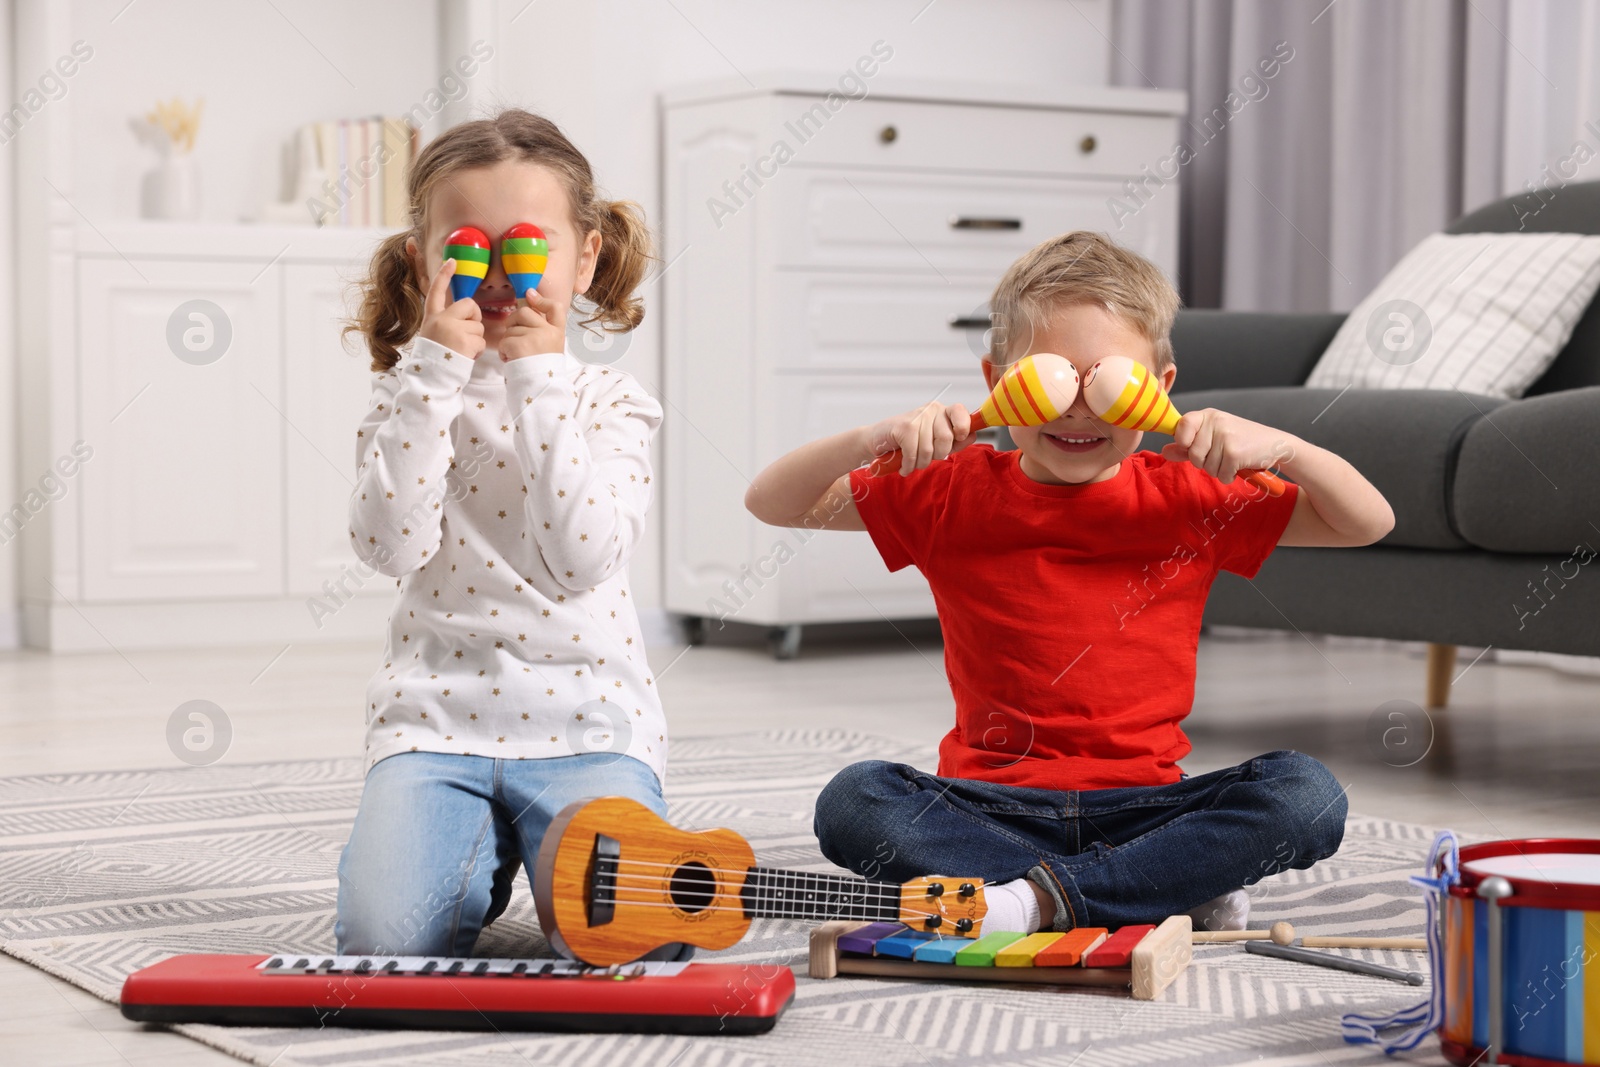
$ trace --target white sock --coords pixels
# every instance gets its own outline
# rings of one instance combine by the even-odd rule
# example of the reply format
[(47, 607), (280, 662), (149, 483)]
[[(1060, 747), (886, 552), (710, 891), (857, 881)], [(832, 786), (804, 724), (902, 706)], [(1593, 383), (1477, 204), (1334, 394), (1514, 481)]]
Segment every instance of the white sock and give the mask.
[(1041, 917), (1038, 900), (1030, 882), (1025, 878), (1003, 883), (986, 885), (983, 890), (987, 909), (982, 925), (982, 933), (1005, 931), (1031, 933), (1038, 931)]
[(1188, 911), (1188, 915), (1194, 920), (1194, 929), (1207, 931), (1240, 930), (1246, 929), (1249, 913), (1249, 898), (1244, 889), (1240, 888), (1229, 892)]

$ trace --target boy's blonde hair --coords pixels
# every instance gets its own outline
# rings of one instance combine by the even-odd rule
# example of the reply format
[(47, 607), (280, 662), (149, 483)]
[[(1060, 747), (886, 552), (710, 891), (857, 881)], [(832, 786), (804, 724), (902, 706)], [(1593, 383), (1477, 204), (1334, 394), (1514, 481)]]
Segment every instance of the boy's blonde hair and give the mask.
[(1158, 374), (1174, 362), (1170, 333), (1181, 298), (1161, 270), (1147, 258), (1117, 245), (1104, 234), (1076, 230), (1051, 239), (1030, 250), (1009, 267), (997, 285), (989, 302), (992, 323), (990, 362), (1003, 366), (1026, 354), (1033, 335), (1055, 309), (1078, 303), (1096, 304), (1136, 328), (1153, 346)]

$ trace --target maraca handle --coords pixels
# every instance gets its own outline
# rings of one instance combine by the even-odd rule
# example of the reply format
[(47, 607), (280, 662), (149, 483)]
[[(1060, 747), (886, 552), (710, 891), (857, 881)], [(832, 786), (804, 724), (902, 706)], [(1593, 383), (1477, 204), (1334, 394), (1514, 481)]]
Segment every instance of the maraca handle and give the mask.
[(869, 477), (878, 477), (896, 471), (902, 462), (903, 452), (897, 449), (883, 454), (876, 458), (869, 467), (867, 472)]
[[(899, 470), (903, 457), (902, 450), (897, 449), (881, 455), (875, 459), (868, 469), (868, 477), (876, 477)], [(969, 434), (976, 433), (987, 425), (986, 421), (980, 412), (974, 412), (971, 416)]]
[(1276, 497), (1281, 496), (1285, 491), (1285, 483), (1278, 477), (1269, 471), (1263, 470), (1249, 470), (1238, 472), (1245, 476), (1248, 481), (1265, 491), (1269, 496)]

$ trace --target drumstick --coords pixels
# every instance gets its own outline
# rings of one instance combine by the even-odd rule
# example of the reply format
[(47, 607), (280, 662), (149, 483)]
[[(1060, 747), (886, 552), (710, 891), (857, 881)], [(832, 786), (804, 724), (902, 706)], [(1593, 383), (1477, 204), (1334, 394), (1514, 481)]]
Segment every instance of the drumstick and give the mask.
[(1403, 982), (1410, 985), (1423, 985), (1424, 977), (1419, 973), (1402, 971), (1345, 957), (1298, 947), (1281, 945), (1269, 942), (1249, 941), (1244, 945), (1248, 952), (1269, 956)]

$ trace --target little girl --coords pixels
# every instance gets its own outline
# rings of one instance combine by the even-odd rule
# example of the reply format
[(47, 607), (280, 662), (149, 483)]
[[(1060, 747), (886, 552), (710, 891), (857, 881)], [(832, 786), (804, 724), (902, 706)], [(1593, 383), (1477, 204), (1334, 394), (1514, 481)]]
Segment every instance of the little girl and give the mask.
[[(553, 123), (520, 109), (451, 127), (419, 153), (408, 178), (409, 231), (386, 238), (375, 255), (358, 317), (347, 329), (366, 336), (375, 373), (370, 408), (356, 433), (358, 480), (351, 500), (351, 540), (357, 555), (398, 582), (383, 663), (367, 687), (366, 781), (351, 838), (342, 855), (335, 935), (340, 954), (470, 955), (481, 929), (505, 909), (519, 861), (531, 867), (550, 819), (572, 800), (624, 794), (664, 815), (665, 724), (628, 588), (626, 565), (640, 541), (653, 489), (648, 443), (663, 410), (630, 376), (614, 368), (583, 364), (565, 351), (566, 315), (577, 293), (596, 305), (588, 321), (618, 333), (639, 325), (643, 303), (632, 295), (650, 259), (650, 238), (636, 204), (597, 199), (590, 164)], [(539, 286), (518, 302), (499, 260), (500, 236), (518, 222), (533, 222), (548, 238), (548, 265)], [(466, 224), (484, 231), (495, 251), (474, 298), (451, 301), (452, 261), (441, 260), (447, 234)]]

